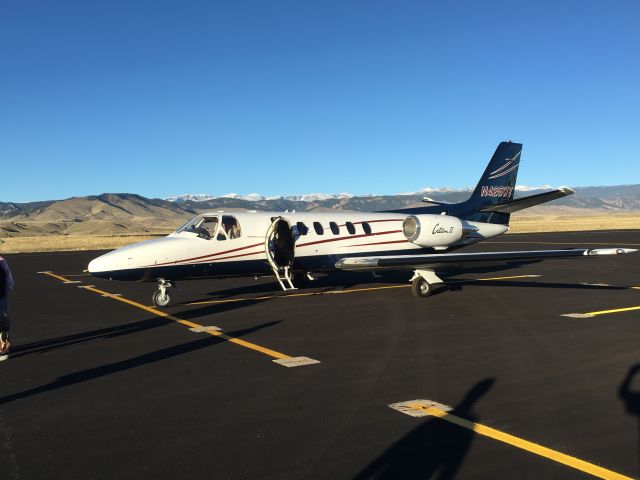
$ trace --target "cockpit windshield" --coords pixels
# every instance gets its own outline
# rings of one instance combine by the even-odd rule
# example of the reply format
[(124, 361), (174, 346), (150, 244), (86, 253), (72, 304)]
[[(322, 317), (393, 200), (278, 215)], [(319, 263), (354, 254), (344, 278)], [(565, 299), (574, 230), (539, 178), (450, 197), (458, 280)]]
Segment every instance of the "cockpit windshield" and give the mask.
[(220, 216), (199, 215), (175, 231), (178, 234), (185, 232), (194, 233), (199, 237), (208, 240), (214, 239), (219, 240), (231, 240), (241, 237), (241, 231), (240, 226), (236, 218), (232, 216), (224, 215), (220, 220)]
[(176, 233), (188, 232), (197, 234), (199, 238), (209, 239), (214, 238), (218, 228), (219, 220), (217, 216), (210, 217), (199, 215), (176, 231)]

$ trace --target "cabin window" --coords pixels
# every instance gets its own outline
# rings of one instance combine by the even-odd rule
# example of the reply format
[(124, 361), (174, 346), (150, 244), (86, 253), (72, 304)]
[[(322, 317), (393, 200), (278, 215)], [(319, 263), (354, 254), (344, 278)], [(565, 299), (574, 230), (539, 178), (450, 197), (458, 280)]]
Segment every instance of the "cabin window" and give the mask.
[(314, 229), (317, 235), (323, 235), (324, 231), (323, 227), (322, 226), (319, 222), (313, 222)]
[(216, 237), (217, 240), (225, 240), (229, 239), (231, 240), (235, 239), (240, 238), (241, 234), (241, 229), (236, 217), (232, 216), (224, 215), (222, 217), (221, 226), (218, 230)]
[(345, 225), (348, 232), (348, 233), (352, 235), (356, 233), (355, 226), (350, 222), (346, 222), (346, 224)]
[(366, 235), (370, 235), (372, 234), (372, 230), (370, 225), (366, 222), (363, 222), (362, 225), (363, 230)]
[(330, 228), (332, 232), (334, 235), (338, 235), (340, 232), (339, 227), (336, 222), (330, 222)]
[(298, 229), (299, 234), (302, 235), (307, 235), (308, 233), (308, 227), (302, 222), (297, 222), (296, 225)]

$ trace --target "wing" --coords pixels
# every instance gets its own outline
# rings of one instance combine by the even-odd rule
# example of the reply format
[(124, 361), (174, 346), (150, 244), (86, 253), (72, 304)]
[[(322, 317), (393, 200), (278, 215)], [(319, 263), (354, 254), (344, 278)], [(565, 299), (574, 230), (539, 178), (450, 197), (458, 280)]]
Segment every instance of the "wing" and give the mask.
[(335, 265), (337, 269), (355, 271), (389, 269), (411, 270), (423, 268), (430, 269), (441, 269), (451, 267), (457, 267), (487, 265), (503, 265), (512, 263), (533, 262), (551, 259), (582, 258), (591, 258), (606, 255), (615, 255), (635, 252), (638, 249), (618, 248), (610, 248), (588, 249), (579, 248), (573, 249), (526, 251), (487, 252), (411, 255), (375, 256), (367, 257), (346, 257), (338, 261)]

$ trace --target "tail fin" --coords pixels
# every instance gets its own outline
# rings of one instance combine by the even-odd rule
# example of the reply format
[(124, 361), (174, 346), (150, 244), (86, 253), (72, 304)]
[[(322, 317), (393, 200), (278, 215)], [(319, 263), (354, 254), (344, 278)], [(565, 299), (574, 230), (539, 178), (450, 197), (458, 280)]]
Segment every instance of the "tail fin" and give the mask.
[(513, 200), (519, 164), (521, 156), (522, 144), (509, 142), (500, 142), (486, 169), (471, 196), (464, 204), (465, 219), (490, 223), (509, 224), (509, 214), (500, 212), (480, 212), (483, 208)]

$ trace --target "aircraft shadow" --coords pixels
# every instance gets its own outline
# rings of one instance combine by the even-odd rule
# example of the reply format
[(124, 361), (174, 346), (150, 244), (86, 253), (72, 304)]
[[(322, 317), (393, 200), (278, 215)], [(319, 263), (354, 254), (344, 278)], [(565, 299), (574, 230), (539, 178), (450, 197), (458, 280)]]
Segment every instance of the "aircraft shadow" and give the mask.
[[(171, 358), (226, 342), (226, 339), (207, 335), (205, 338), (182, 344), (169, 347), (125, 360), (65, 375), (47, 384), (17, 393), (0, 397), (0, 405), (58, 389), (74, 385), (134, 368), (171, 359)], [(279, 323), (279, 321), (273, 321), (249, 328), (228, 333), (230, 337), (238, 338), (256, 331), (267, 328)]]
[[(217, 304), (203, 305), (196, 306), (185, 303), (176, 305), (180, 307), (197, 307), (195, 308), (176, 310), (174, 315), (186, 320), (195, 320), (204, 317), (219, 314), (228, 311), (247, 307), (265, 302), (268, 299), (247, 299), (242, 301)], [(210, 298), (199, 300), (194, 301), (202, 301), (213, 300)]]
[(638, 461), (637, 459), (638, 476), (640, 476), (640, 390), (631, 390), (631, 384), (633, 380), (640, 372), (640, 363), (639, 363), (632, 366), (625, 377), (618, 390), (618, 396), (624, 404), (626, 412), (631, 416), (634, 416), (638, 418)]
[[(389, 448), (364, 469), (355, 476), (354, 480), (383, 479), (433, 479), (446, 480), (453, 479), (458, 471), (474, 439), (475, 433), (471, 430), (463, 428), (444, 420), (432, 416), (425, 421)], [(490, 390), (495, 382), (495, 378), (487, 378), (476, 384), (450, 413), (473, 422), (479, 421), (473, 410), (473, 405)]]
[[(407, 284), (412, 275), (411, 270), (380, 270), (374, 275), (370, 272), (357, 272), (335, 271), (327, 273), (319, 273), (314, 281), (294, 279), (294, 285), (303, 292), (319, 288), (324, 289), (349, 288), (374, 284)], [(275, 294), (282, 291), (275, 279), (271, 282), (263, 282), (255, 284), (250, 284), (208, 292), (208, 297), (195, 301), (202, 301), (214, 299), (222, 299), (238, 295), (253, 294)], [(443, 278), (464, 274), (478, 274), (493, 273), (520, 268), (540, 261), (519, 261), (501, 265), (481, 266), (468, 266), (464, 268), (449, 267), (437, 270), (442, 272)]]
[[(406, 283), (410, 277), (410, 272), (393, 271), (381, 273), (379, 277), (374, 277), (371, 273), (353, 272), (333, 272), (330, 274), (319, 276), (310, 282), (307, 278), (303, 281), (294, 279), (294, 286), (298, 287), (302, 292), (312, 289), (320, 288), (324, 289), (347, 288), (359, 285), (387, 283)], [(272, 294), (282, 292), (276, 280), (272, 282), (264, 282), (256, 284), (251, 284), (209, 292), (208, 291), (207, 295), (218, 297), (231, 297), (236, 295), (251, 294)]]

